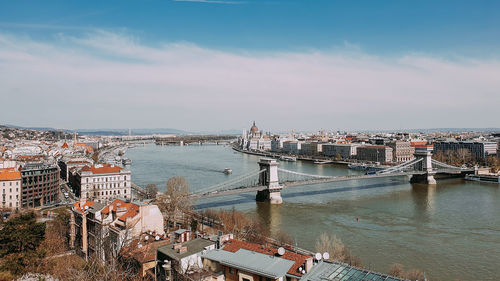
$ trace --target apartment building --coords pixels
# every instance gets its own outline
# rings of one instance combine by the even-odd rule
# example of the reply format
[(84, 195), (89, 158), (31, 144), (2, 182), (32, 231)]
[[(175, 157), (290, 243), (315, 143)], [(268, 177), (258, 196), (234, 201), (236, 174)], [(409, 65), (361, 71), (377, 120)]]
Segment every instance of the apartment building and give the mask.
[(13, 210), (15, 209), (19, 209), (21, 205), (21, 194), (22, 186), (21, 173), (15, 168), (0, 168), (0, 186), (1, 196), (0, 207), (9, 209)]
[(367, 145), (365, 146), (361, 146), (357, 148), (357, 159), (359, 160), (377, 162), (384, 163), (388, 162), (392, 162), (393, 158), (393, 151), (390, 147), (382, 145)]
[(95, 201), (105, 203), (117, 197), (121, 197), (127, 199), (131, 199), (131, 173), (118, 166), (109, 164), (97, 164), (90, 166), (86, 166), (80, 169), (76, 174), (73, 181), (71, 183), (74, 193), (82, 199)]
[(21, 205), (23, 208), (43, 206), (53, 204), (59, 201), (60, 171), (59, 167), (54, 164), (42, 162), (33, 162), (31, 163), (26, 163), (21, 166), (22, 189)]

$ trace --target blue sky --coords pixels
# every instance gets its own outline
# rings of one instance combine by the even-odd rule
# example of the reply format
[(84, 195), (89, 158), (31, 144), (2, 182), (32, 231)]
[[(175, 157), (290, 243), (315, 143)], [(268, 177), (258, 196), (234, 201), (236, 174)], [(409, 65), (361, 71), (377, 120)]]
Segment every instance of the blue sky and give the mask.
[(411, 51), (447, 54), (452, 53), (482, 55), (488, 54), (495, 55), (500, 45), (500, 1), (344, 1), (322, 0), (250, 0), (246, 1), (234, 0), (206, 3), (195, 1), (19, 1), (2, 1), (0, 12), (1, 29), (18, 33), (26, 33), (49, 40), (56, 30), (67, 33), (78, 33), (80, 28), (97, 28), (130, 32), (148, 43), (187, 41), (207, 47), (269, 50), (312, 48), (334, 48), (347, 42), (356, 45), (370, 53), (391, 54)]
[[(454, 127), (477, 127), (482, 119), (493, 120), (480, 123), (485, 126), (498, 126), (493, 115), (477, 111), (474, 118), (452, 118), (436, 121), (443, 111), (452, 115), (466, 111), (466, 104), (449, 105), (446, 101), (467, 99), (470, 94), (476, 97), (477, 107), (498, 108), (500, 88), (494, 77), (499, 77), (500, 29), (500, 1), (380, 1), (282, 0), (116, 1), (18, 1), (0, 1), (0, 72), (3, 76), (2, 95), (13, 93), (36, 101), (42, 93), (47, 99), (65, 96), (74, 107), (65, 121), (44, 112), (33, 104), (33, 115), (20, 114), (13, 109), (2, 110), (0, 117), (6, 123), (74, 128), (131, 127), (171, 127), (191, 130), (238, 129), (255, 119), (270, 129), (352, 129)], [(436, 108), (427, 110), (431, 116), (418, 120), (418, 104), (410, 102), (412, 97), (419, 94), (436, 99)], [(288, 116), (290, 108), (302, 108), (305, 96), (334, 104), (338, 110), (308, 102), (307, 121), (301, 116)], [(103, 121), (108, 114), (117, 115), (124, 110), (144, 111), (144, 120), (122, 118), (111, 121)], [(411, 112), (407, 120), (394, 120), (389, 111), (405, 104)], [(91, 110), (88, 101), (75, 102), (83, 95), (93, 96), (89, 91), (107, 97)], [(379, 111), (364, 105), (366, 113), (361, 114), (352, 108), (358, 108), (357, 101), (370, 100), (382, 102)], [(262, 110), (241, 116), (236, 108), (251, 111), (257, 106)], [(272, 118), (271, 110), (288, 117), (278, 120)], [(117, 98), (121, 108), (108, 108)], [(98, 70), (103, 70), (104, 81), (94, 75)], [(203, 114), (211, 114), (212, 120), (199, 120)], [(47, 102), (46, 111), (55, 111), (55, 106)], [(194, 104), (201, 100), (207, 103), (205, 107)], [(227, 120), (228, 112), (238, 117)], [(150, 103), (136, 101), (142, 99), (157, 101)], [(211, 113), (210, 108), (226, 113)], [(195, 117), (180, 118), (183, 113)], [(167, 122), (150, 121), (158, 119), (171, 120)], [(234, 79), (228, 82), (225, 78), (232, 75)], [(41, 113), (45, 118), (32, 118)], [(95, 117), (87, 117), (90, 109)], [(67, 78), (69, 70), (76, 72)], [(126, 82), (134, 85), (117, 86)], [(399, 81), (392, 87), (395, 77)]]

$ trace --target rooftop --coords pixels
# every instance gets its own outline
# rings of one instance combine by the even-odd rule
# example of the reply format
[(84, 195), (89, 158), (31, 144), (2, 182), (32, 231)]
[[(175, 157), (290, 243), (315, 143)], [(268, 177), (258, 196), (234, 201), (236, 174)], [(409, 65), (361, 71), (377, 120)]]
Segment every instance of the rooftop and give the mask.
[[(261, 245), (238, 240), (231, 240), (227, 242), (223, 248), (223, 250), (231, 252), (236, 252), (240, 249), (244, 249), (263, 254), (271, 256), (277, 256), (278, 252), (278, 248), (269, 247), (265, 247)], [(293, 265), (289, 268), (288, 273), (297, 276), (302, 276), (302, 273), (298, 273), (298, 268), (304, 265), (307, 259), (312, 257), (304, 255), (292, 252), (293, 251), (286, 250), (284, 255), (279, 258), (281, 258), (293, 261)]]
[(100, 164), (98, 165), (86, 166), (81, 169), (83, 171), (90, 172), (93, 174), (102, 174), (119, 173), (122, 169), (121, 167), (113, 165), (107, 164)]
[(364, 269), (362, 269), (342, 264), (320, 261), (317, 265), (313, 266), (311, 270), (303, 276), (301, 280), (308, 281), (339, 281), (343, 280), (358, 281), (363, 281), (367, 280), (376, 281), (402, 281), (407, 279), (400, 279), (402, 278), (392, 277), (387, 275), (374, 272)]
[(0, 180), (20, 180), (21, 178), (21, 173), (14, 168), (3, 168), (1, 169), (0, 170)]
[(281, 258), (243, 249), (240, 249), (234, 253), (223, 250), (212, 250), (202, 255), (202, 257), (219, 262), (220, 264), (244, 270), (245, 271), (263, 276), (276, 279), (285, 276), (289, 269), (294, 265), (293, 261)]
[(158, 248), (158, 252), (159, 252), (169, 257), (178, 261), (185, 257), (190, 256), (199, 252), (203, 251), (207, 247), (216, 244), (212, 241), (201, 238), (198, 238), (193, 240), (188, 241), (181, 244), (182, 247), (187, 247), (187, 252), (179, 253), (174, 249), (174, 245), (166, 245)]

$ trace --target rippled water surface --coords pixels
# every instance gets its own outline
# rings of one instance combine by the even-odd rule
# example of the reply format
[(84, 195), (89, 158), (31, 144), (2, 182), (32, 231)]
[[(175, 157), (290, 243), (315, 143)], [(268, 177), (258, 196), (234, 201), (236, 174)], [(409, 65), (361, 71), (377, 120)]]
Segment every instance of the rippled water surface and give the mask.
[[(315, 238), (325, 231), (341, 238), (354, 254), (361, 258), (365, 267), (384, 272), (388, 271), (391, 264), (400, 263), (406, 267), (423, 269), (430, 280), (500, 280), (500, 209), (500, 185), (470, 182), (459, 179), (440, 180), (437, 186), (411, 185), (406, 177), (398, 178), (372, 179), (296, 187), (282, 191), (284, 204), (278, 206), (254, 202), (255, 194), (243, 194), (225, 197), (208, 199), (198, 202), (198, 208), (235, 208), (265, 221), (273, 233), (280, 229), (286, 231), (301, 247), (314, 250)], [(174, 176), (184, 176), (194, 191), (258, 170), (258, 157), (235, 152), (228, 147), (211, 145), (199, 146), (164, 146), (146, 145), (129, 150), (126, 155), (134, 161), (130, 167), (133, 181), (139, 185), (154, 183), (164, 190), (167, 178)], [(357, 173), (342, 166), (330, 165), (318, 165), (299, 161), (295, 163), (281, 162), (280, 167), (291, 170), (320, 175), (344, 175)], [(231, 168), (234, 174), (228, 175), (221, 173), (226, 168)]]

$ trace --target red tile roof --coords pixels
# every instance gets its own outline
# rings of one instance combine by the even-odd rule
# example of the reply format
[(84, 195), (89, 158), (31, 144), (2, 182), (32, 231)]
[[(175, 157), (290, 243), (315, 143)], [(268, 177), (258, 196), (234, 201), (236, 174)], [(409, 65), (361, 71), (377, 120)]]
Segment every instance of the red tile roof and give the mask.
[(21, 178), (21, 173), (14, 168), (3, 168), (1, 169), (0, 170), (0, 180), (20, 180)]
[(83, 171), (89, 171), (93, 173), (94, 174), (102, 174), (119, 173), (122, 169), (121, 167), (113, 165), (107, 164), (101, 164), (97, 167), (94, 165), (90, 167), (88, 166), (83, 167), (82, 170)]
[(127, 211), (121, 216), (118, 219), (124, 222), (125, 222), (127, 218), (132, 218), (136, 216), (139, 212), (139, 206), (135, 204), (118, 199), (115, 199), (112, 203), (105, 207), (101, 212), (101, 213), (108, 214), (110, 213), (110, 209), (115, 212), (119, 208), (126, 208)]
[[(259, 244), (252, 243), (244, 241), (238, 240), (229, 240), (222, 249), (226, 251), (232, 252), (236, 252), (240, 249), (244, 249), (268, 255), (276, 256), (278, 252), (278, 248), (269, 247), (265, 247)], [(294, 261), (295, 262), (289, 270), (288, 273), (300, 277), (304, 274), (298, 272), (298, 267), (303, 267), (307, 259), (311, 257), (303, 255), (296, 253), (287, 250), (281, 258)]]
[(67, 143), (65, 141), (61, 148), (68, 148), (69, 147)]
[(79, 211), (83, 213), (85, 211), (85, 207), (89, 207), (95, 204), (94, 203), (93, 201), (86, 201), (82, 204), (81, 202), (77, 202), (72, 205)]

